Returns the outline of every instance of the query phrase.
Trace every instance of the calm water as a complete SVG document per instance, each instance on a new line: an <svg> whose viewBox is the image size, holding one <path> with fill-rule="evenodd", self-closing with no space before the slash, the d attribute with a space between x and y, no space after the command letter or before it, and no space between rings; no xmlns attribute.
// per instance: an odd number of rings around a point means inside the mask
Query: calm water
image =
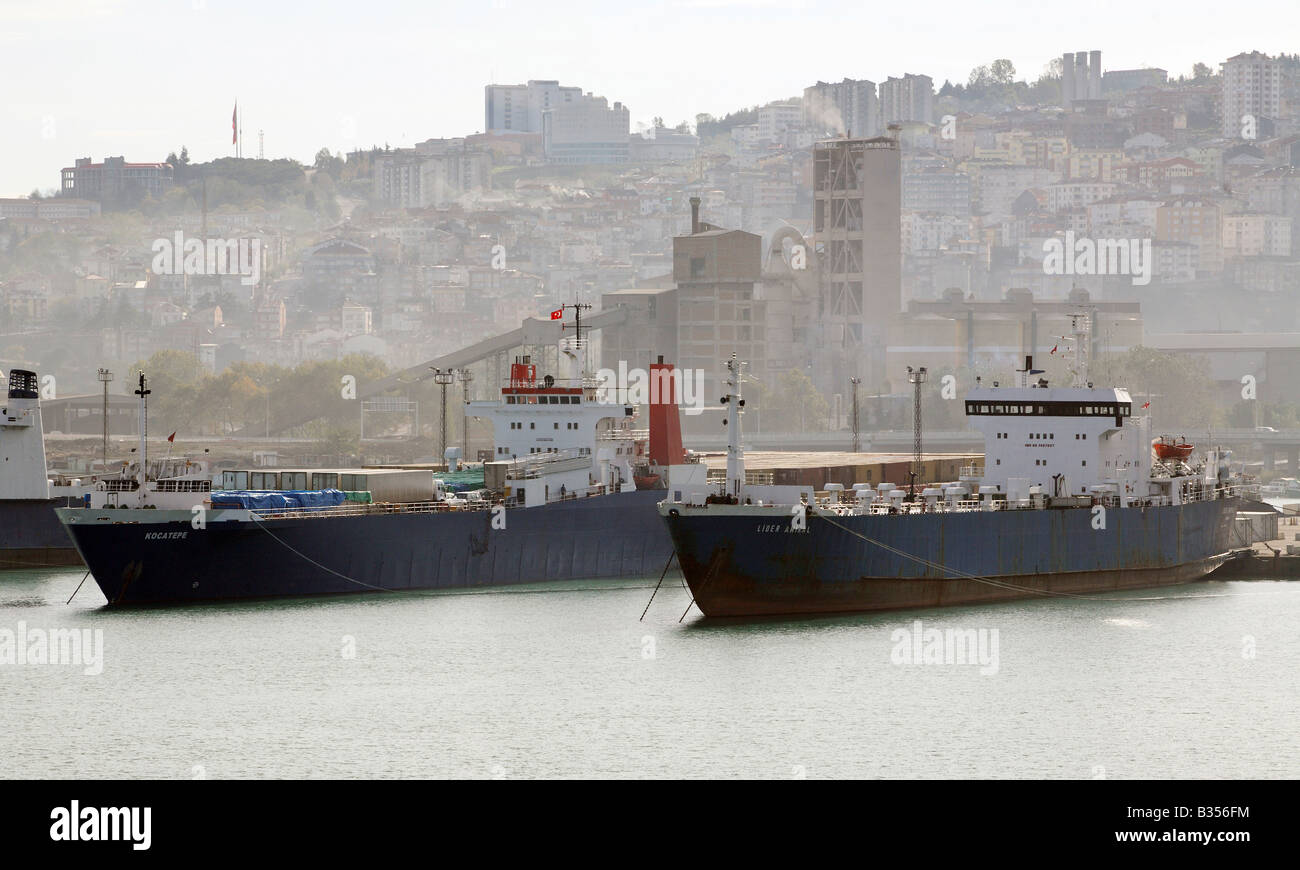
<svg viewBox="0 0 1300 870"><path fill-rule="evenodd" d="M82 571L0 572L0 629L102 629L102 674L69 665L0 664L0 775L11 777L810 777L1300 777L1298 664L1300 660L1300 582L1210 582L1105 601L1040 600L991 606L803 620L708 624L695 612L678 624L689 598L680 585L665 585L641 624L652 582L574 582L537 591L358 597L111 612L90 580L71 605L65 605ZM896 664L896 629L912 630L918 618L923 628L997 630L996 673L981 675L979 664Z"/></svg>

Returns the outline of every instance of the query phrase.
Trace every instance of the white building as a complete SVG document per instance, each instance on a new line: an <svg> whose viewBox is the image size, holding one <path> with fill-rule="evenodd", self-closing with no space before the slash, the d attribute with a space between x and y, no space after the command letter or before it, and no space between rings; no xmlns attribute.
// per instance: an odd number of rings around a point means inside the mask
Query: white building
<svg viewBox="0 0 1300 870"><path fill-rule="evenodd" d="M1290 217L1268 214L1229 214L1222 217L1222 243L1225 257L1287 256L1291 254L1292 226Z"/></svg>
<svg viewBox="0 0 1300 870"><path fill-rule="evenodd" d="M543 113L542 126L544 150L548 162L566 164L598 164L627 163L629 152L630 112L622 103L616 102L611 106L605 97L596 97L589 93Z"/></svg>
<svg viewBox="0 0 1300 870"><path fill-rule="evenodd" d="M1280 62L1257 51L1235 55L1222 64L1221 129L1222 135L1229 138L1240 138L1249 127L1257 125L1260 118L1276 119L1280 115L1282 79Z"/></svg>
<svg viewBox="0 0 1300 870"><path fill-rule="evenodd" d="M1114 183L1089 180L1058 183L1047 187L1049 211L1056 212L1085 207L1114 195L1118 186Z"/></svg>
<svg viewBox="0 0 1300 870"><path fill-rule="evenodd" d="M557 80L531 80L525 85L486 85L485 90L485 132L541 133L543 129L543 116L545 112L578 101L582 95L582 88L574 86L560 86Z"/></svg>
<svg viewBox="0 0 1300 870"><path fill-rule="evenodd" d="M787 132L801 127L803 122L803 110L800 104L796 103L773 103L758 109L757 140L763 142L776 142L784 139Z"/></svg>

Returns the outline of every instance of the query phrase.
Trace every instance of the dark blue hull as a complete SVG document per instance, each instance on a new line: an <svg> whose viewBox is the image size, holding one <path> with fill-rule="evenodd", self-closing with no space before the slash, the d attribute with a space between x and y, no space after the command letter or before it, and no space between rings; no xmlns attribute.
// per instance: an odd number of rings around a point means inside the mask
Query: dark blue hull
<svg viewBox="0 0 1300 870"><path fill-rule="evenodd" d="M659 575L672 551L655 507L663 491L636 491L506 511L506 529L492 529L492 514L482 511L366 515L255 521L211 521L205 529L193 529L188 521L146 525L70 523L67 528L109 604L124 605L369 592L473 588L578 578L611 578Z"/></svg>
<svg viewBox="0 0 1300 870"><path fill-rule="evenodd" d="M1181 505L1107 510L1105 529L1096 529L1089 509L990 511L808 518L806 531L792 530L790 516L680 508L664 517L685 577L702 612L710 616L730 616L878 610L973 603L1044 595L1081 594L1182 583L1201 578L1224 562L1231 548L1230 531L1239 500L1232 498Z"/></svg>
<svg viewBox="0 0 1300 870"><path fill-rule="evenodd" d="M35 500L0 500L0 570L35 567L76 565L81 563L81 559L55 513L55 509L70 504L69 498Z"/></svg>

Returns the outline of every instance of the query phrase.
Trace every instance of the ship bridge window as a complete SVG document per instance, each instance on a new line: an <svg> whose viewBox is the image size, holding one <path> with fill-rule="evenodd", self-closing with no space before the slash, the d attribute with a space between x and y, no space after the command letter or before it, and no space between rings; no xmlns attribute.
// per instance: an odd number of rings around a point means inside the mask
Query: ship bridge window
<svg viewBox="0 0 1300 870"><path fill-rule="evenodd" d="M512 395L506 397L507 404L515 404L516 397Z"/></svg>

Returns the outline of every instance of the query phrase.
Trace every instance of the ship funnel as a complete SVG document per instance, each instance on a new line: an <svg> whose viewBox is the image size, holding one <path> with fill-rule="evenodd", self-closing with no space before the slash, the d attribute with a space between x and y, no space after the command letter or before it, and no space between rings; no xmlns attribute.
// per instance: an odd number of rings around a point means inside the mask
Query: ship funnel
<svg viewBox="0 0 1300 870"><path fill-rule="evenodd" d="M0 499L49 499L49 484L43 440L43 427L39 401L38 378L35 372L14 368L9 374L7 396L0 418L0 468L4 472L0 477Z"/></svg>
<svg viewBox="0 0 1300 870"><path fill-rule="evenodd" d="M8 387L8 399L39 399L38 380L35 372L13 368L10 373Z"/></svg>
<svg viewBox="0 0 1300 870"><path fill-rule="evenodd" d="M658 355L658 362L650 365L651 383L649 417L649 458L651 462L665 468L683 463L684 459L678 403L676 375L672 364L664 363L664 356Z"/></svg>

